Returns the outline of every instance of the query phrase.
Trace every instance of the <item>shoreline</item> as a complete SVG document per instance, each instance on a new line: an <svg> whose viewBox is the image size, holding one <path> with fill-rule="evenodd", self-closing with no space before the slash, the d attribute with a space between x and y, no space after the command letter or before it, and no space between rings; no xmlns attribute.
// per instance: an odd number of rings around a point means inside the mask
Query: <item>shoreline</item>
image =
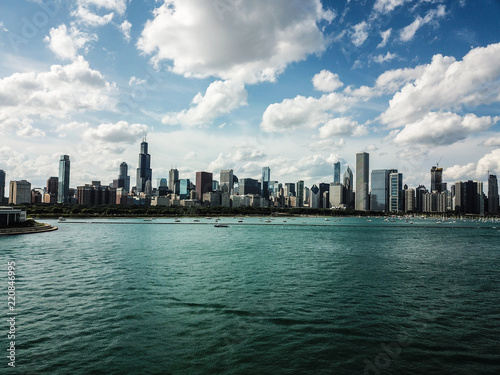
<svg viewBox="0 0 500 375"><path fill-rule="evenodd" d="M0 236L14 235L29 234L49 232L54 231L60 229L56 226L53 226L49 224L43 223L39 223L44 226L26 227L8 227L0 228Z"/></svg>

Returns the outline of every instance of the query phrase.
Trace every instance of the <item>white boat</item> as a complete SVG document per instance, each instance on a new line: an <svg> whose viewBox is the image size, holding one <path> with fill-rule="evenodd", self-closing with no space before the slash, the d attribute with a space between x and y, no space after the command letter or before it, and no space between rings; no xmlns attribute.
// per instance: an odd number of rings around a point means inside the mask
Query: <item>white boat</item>
<svg viewBox="0 0 500 375"><path fill-rule="evenodd" d="M65 218L61 216L61 217L58 218L58 222L64 222L67 220Z"/></svg>
<svg viewBox="0 0 500 375"><path fill-rule="evenodd" d="M225 228L230 227L226 224L216 223L218 224L214 224L214 227L223 228Z"/></svg>

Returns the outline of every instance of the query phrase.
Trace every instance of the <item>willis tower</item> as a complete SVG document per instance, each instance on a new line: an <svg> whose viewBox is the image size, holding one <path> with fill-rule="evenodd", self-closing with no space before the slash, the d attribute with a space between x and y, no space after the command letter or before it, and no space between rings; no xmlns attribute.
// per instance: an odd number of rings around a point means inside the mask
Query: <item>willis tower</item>
<svg viewBox="0 0 500 375"><path fill-rule="evenodd" d="M152 170L150 167L150 163L151 157L148 153L148 144L146 141L146 137L144 134L143 140L141 144L141 150L139 156L139 161L137 170L136 189L136 193L145 192L145 186L147 181L152 181Z"/></svg>

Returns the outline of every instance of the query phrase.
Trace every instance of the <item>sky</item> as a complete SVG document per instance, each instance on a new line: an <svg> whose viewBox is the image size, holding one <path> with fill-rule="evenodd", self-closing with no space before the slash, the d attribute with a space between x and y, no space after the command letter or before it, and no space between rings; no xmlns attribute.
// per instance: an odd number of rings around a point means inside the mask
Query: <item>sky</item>
<svg viewBox="0 0 500 375"><path fill-rule="evenodd" d="M195 171L210 171L217 180L221 169L232 169L238 178L260 178L262 167L270 166L272 179L285 183L304 180L306 186L333 181L333 163L340 161L342 174L348 165L355 171L355 153L363 151L370 153L370 169L399 169L407 186L430 185L430 168L438 163L444 169L443 180L450 183L471 179L486 182L488 173L500 173L500 0L349 0L345 1L295 0L66 0L6 0L0 2L0 168L6 171L6 181L26 179L35 187L44 187L49 176L57 176L59 155L70 155L72 188L96 180L109 185L118 175L120 162L126 161L133 186L141 141L146 131L153 172L153 186L173 168L178 168L180 177L195 180Z"/></svg>

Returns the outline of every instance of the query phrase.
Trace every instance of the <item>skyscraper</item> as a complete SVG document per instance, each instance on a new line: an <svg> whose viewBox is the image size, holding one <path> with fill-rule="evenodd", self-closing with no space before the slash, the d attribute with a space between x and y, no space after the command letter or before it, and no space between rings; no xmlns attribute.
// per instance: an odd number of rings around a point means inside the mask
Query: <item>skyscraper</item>
<svg viewBox="0 0 500 375"><path fill-rule="evenodd" d="M343 178L344 182L343 184L345 189L344 190L345 195L344 200L344 205L345 203L347 209L352 209L353 207L353 175L351 170L349 166L347 166L346 170L344 173Z"/></svg>
<svg viewBox="0 0 500 375"><path fill-rule="evenodd" d="M4 170L0 170L0 205L3 204L4 199L5 195L5 177L6 175Z"/></svg>
<svg viewBox="0 0 500 375"><path fill-rule="evenodd" d="M26 203L31 203L31 183L25 180L19 181L10 181L9 192L9 204L14 204L16 205Z"/></svg>
<svg viewBox="0 0 500 375"><path fill-rule="evenodd" d="M229 193L231 194L233 190L234 181L233 176L233 172L232 168L227 170L221 170L220 173L220 188L221 192L225 193Z"/></svg>
<svg viewBox="0 0 500 375"><path fill-rule="evenodd" d="M136 193L145 192L145 185L148 180L151 181L152 177L152 170L150 166L151 157L148 153L148 144L146 141L145 135L140 147L139 161L137 170L136 185Z"/></svg>
<svg viewBox="0 0 500 375"><path fill-rule="evenodd" d="M261 197L266 198L264 199L269 199L269 192L270 172L270 168L268 167L263 167L262 169L261 188Z"/></svg>
<svg viewBox="0 0 500 375"><path fill-rule="evenodd" d="M334 181L332 181L336 184L340 184L340 162L336 162L335 164L334 162Z"/></svg>
<svg viewBox="0 0 500 375"><path fill-rule="evenodd" d="M371 199L370 209L373 211L388 211L389 207L389 171L385 169L379 170L372 170L371 175Z"/></svg>
<svg viewBox="0 0 500 375"><path fill-rule="evenodd" d="M117 186L119 187L123 187L125 192L129 193L130 189L130 176L128 176L128 166L126 162L122 162L120 165L120 172L118 177L119 183L119 185L122 184L123 186Z"/></svg>
<svg viewBox="0 0 500 375"><path fill-rule="evenodd" d="M488 184L488 213L491 214L498 214L499 212L499 197L497 177L496 175L489 175ZM0 175L0 179L1 181L1 177Z"/></svg>
<svg viewBox="0 0 500 375"><path fill-rule="evenodd" d="M57 203L68 204L70 203L69 187L70 181L70 160L68 155L61 155L59 162L59 167L58 190L58 196Z"/></svg>
<svg viewBox="0 0 500 375"><path fill-rule="evenodd" d="M317 185L313 184L310 190L310 207L313 208L321 208L320 194L320 190Z"/></svg>
<svg viewBox="0 0 500 375"><path fill-rule="evenodd" d="M203 194L212 191L212 181L213 177L212 173L206 172L196 172L196 189L195 187L197 198L199 201L203 200Z"/></svg>
<svg viewBox="0 0 500 375"><path fill-rule="evenodd" d="M355 205L355 209L361 211L365 211L369 210L369 192L368 188L369 184L369 154L365 152L361 152L356 154L356 178Z"/></svg>
<svg viewBox="0 0 500 375"><path fill-rule="evenodd" d="M404 192L402 186L402 180L403 178L402 173L398 173L397 171L390 173L389 177L390 181L389 186L390 187L389 210L391 212L401 212L403 209L404 196Z"/></svg>
<svg viewBox="0 0 500 375"><path fill-rule="evenodd" d="M442 191L442 178L443 168L439 168L435 166L434 165L431 169L431 192L435 191L439 193Z"/></svg>
<svg viewBox="0 0 500 375"><path fill-rule="evenodd" d="M169 173L169 177L168 186L169 188L173 193L178 195L180 191L179 178L179 173L177 169L170 169Z"/></svg>
<svg viewBox="0 0 500 375"><path fill-rule="evenodd" d="M297 199L296 203L296 207L303 207L304 199L304 181L301 180L296 183L296 195Z"/></svg>

